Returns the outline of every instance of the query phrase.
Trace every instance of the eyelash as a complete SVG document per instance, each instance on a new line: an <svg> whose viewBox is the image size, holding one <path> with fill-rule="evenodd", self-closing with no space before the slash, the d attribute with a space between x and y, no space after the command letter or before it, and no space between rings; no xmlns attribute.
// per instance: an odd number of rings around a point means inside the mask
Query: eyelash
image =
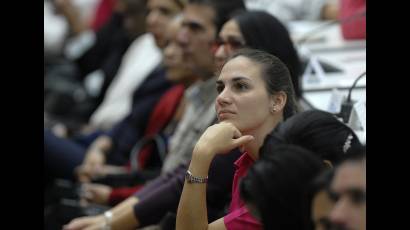
<svg viewBox="0 0 410 230"><path fill-rule="evenodd" d="M241 83L235 83L234 86L234 88L239 90L240 91L244 91L248 89L249 88L247 84Z"/></svg>
<svg viewBox="0 0 410 230"><path fill-rule="evenodd" d="M235 83L233 86L234 89L241 92L241 91L245 91L249 89L249 86L247 84L241 83ZM219 95L224 89L226 87L223 85L218 85L216 88L216 89Z"/></svg>

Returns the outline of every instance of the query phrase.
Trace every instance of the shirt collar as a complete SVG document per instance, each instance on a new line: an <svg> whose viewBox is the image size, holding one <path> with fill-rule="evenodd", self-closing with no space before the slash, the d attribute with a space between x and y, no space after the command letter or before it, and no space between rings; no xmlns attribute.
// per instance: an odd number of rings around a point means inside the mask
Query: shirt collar
<svg viewBox="0 0 410 230"><path fill-rule="evenodd" d="M250 155L246 152L244 152L234 163L236 169L245 168L247 168L251 166L254 162L254 161Z"/></svg>

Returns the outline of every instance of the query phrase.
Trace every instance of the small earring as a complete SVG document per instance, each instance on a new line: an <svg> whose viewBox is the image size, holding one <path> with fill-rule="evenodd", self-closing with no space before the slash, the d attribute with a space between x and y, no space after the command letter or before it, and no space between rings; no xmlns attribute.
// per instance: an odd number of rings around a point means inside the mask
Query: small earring
<svg viewBox="0 0 410 230"><path fill-rule="evenodd" d="M276 111L276 107L275 106L271 109L271 113L275 113Z"/></svg>

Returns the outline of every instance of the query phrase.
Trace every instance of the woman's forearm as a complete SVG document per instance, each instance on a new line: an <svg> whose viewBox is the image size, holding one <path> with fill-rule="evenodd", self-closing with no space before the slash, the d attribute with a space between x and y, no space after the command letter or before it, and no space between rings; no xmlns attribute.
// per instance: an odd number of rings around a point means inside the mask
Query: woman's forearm
<svg viewBox="0 0 410 230"><path fill-rule="evenodd" d="M133 206L138 203L138 198L134 196L132 196L119 204L116 206L111 210L113 215L111 224L111 228L112 230L123 229L134 229L139 226L139 222L138 220L135 216L133 210Z"/></svg>
<svg viewBox="0 0 410 230"><path fill-rule="evenodd" d="M208 222L206 202L206 183L188 183L186 179L185 181L178 208L176 225L176 229L208 229ZM209 169L210 164L213 158L212 154L206 151L196 150L194 151L189 169L193 176L204 178L207 177Z"/></svg>

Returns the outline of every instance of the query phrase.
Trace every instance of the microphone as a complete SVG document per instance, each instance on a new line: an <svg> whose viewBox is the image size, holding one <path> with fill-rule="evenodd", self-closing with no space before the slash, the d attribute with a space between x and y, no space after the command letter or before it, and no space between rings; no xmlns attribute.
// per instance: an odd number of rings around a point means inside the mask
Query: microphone
<svg viewBox="0 0 410 230"><path fill-rule="evenodd" d="M363 72L362 74L358 76L351 87L349 88L348 95L347 99L343 102L341 106L341 110L338 116L342 118L344 123L347 123L350 117L351 112L355 102L351 100L351 95L352 91L356 86L357 82L364 76L366 75L366 72Z"/></svg>

